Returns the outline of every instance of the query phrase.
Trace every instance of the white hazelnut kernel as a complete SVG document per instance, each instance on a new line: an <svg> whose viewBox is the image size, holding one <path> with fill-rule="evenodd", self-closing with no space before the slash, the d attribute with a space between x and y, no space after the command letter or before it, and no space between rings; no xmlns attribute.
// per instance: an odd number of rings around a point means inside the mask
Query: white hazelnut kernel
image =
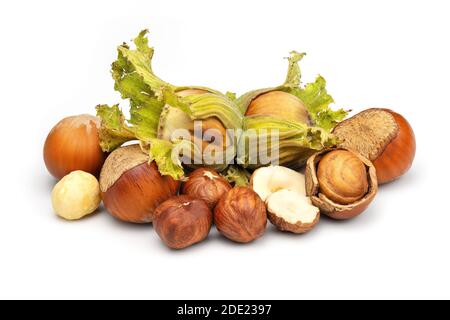
<svg viewBox="0 0 450 320"><path fill-rule="evenodd" d="M52 193L52 205L56 214L61 217L68 220L76 220L92 213L97 209L101 201L101 196L99 182L94 176L86 172L78 170L79 171L74 171L62 178L54 187Z"/></svg>

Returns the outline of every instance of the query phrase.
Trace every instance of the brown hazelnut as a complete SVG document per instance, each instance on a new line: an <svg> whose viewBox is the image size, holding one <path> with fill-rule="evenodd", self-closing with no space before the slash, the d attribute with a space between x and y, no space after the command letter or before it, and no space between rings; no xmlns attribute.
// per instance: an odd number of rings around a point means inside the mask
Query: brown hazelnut
<svg viewBox="0 0 450 320"><path fill-rule="evenodd" d="M415 135L409 123L403 116L389 109L373 108L365 110L346 120L341 122L334 128L333 133L342 141L339 146L355 150L374 163L379 184L386 183L398 178L409 170L414 159L416 148Z"/></svg>
<svg viewBox="0 0 450 320"><path fill-rule="evenodd" d="M324 155L318 164L317 175L321 192L334 201L341 204L350 204L362 198L367 193L368 187L368 182L366 168L364 164L354 153L344 150L334 150Z"/></svg>
<svg viewBox="0 0 450 320"><path fill-rule="evenodd" d="M154 215L154 211L159 204L176 194L180 183L169 176L163 176L159 173L157 165L154 161L149 163L149 156L142 151L139 145L132 145L119 148L112 152L105 162L100 175L100 185L104 206L109 213L120 220L137 223L147 223L152 222Z"/></svg>
<svg viewBox="0 0 450 320"><path fill-rule="evenodd" d="M333 150L324 150L315 154L308 159L306 167L306 191L314 206L317 206L321 212L335 219L348 219L356 216L363 212L373 200L378 190L376 172L372 162L358 153L349 149L340 148Z"/></svg>
<svg viewBox="0 0 450 320"><path fill-rule="evenodd" d="M297 121L297 122L309 124L311 121L305 104L296 96L286 92L276 90L263 93L252 100L247 109L245 115L248 116L268 116L280 119Z"/></svg>
<svg viewBox="0 0 450 320"><path fill-rule="evenodd" d="M48 135L46 139L43 152L45 164L48 170L55 178L60 179L73 171L80 170L90 173L97 177L107 155L100 149L98 132L100 125L100 119L91 115L79 115L77 116L71 116L63 119L57 124L54 127Z"/></svg>
<svg viewBox="0 0 450 320"><path fill-rule="evenodd" d="M158 235L167 246L174 249L182 249L204 240L208 235L212 224L213 216L205 201L186 195L179 195L171 198L165 201L156 209L153 224Z"/></svg>
<svg viewBox="0 0 450 320"><path fill-rule="evenodd" d="M214 221L218 230L226 237L236 242L246 243L254 240L262 236L265 231L267 222L267 214L265 204L258 195L252 189L245 187L235 187L226 193L219 201L214 210Z"/></svg>
<svg viewBox="0 0 450 320"><path fill-rule="evenodd" d="M187 176L187 181L182 184L181 193L184 194L189 195L195 198L204 200L208 205L210 209L214 208L221 197L232 188L228 181L217 173L215 170L204 168L200 168L195 170Z"/></svg>

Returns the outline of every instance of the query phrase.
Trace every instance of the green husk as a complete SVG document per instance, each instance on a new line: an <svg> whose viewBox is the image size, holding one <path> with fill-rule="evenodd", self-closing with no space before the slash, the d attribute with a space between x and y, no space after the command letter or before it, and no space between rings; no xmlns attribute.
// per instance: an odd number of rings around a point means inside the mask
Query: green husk
<svg viewBox="0 0 450 320"><path fill-rule="evenodd" d="M113 62L111 70L115 88L130 105L130 117L127 121L118 105L109 106L101 105L97 106L97 116L101 119L100 144L104 151L110 152L131 140L138 140L142 149L150 155L150 160L156 162L161 173L180 180L184 175L183 165L192 159L199 166L208 166L223 171L223 175L237 185L248 185L249 172L245 168L254 168L263 165L254 155L248 143L251 136L255 135L262 140L267 139L266 145L258 145L256 149L269 150L275 146L270 139L277 136L280 140L271 156L279 155L278 159L270 159L282 165L295 166L302 165L308 156L314 152L336 144L336 138L330 133L333 127L346 116L347 112L341 109L334 111L329 107L333 100L326 90L326 81L319 75L314 82L301 86L301 72L298 63L306 54L293 52L288 59L289 65L285 82L280 86L252 91L237 98L231 91L224 94L210 88L193 86L176 86L164 81L155 75L151 66L154 49L148 45L147 30L143 30L134 40L134 49L126 44L119 45L117 59ZM180 128L191 129L195 120L218 119L224 128L235 130L231 148L217 154L230 156L237 164L215 162L206 164L198 145L189 139L174 137L172 133ZM280 90L298 97L305 105L312 123L303 123L274 117L260 116L243 117L248 106L257 96L275 90ZM181 97L178 93L188 89L199 89L203 92Z"/></svg>
<svg viewBox="0 0 450 320"><path fill-rule="evenodd" d="M338 122L345 118L347 111L340 109L334 112L329 106L335 101L327 92L325 79L319 75L314 82L301 86L301 71L298 63L306 54L293 51L288 59L289 65L285 82L281 86L260 89L248 92L238 98L237 103L241 111L245 113L251 102L260 95L273 91L282 91L298 97L304 104L311 120L312 124L282 119L278 119L274 116L256 115L245 117L243 128L244 132L241 138L239 147L247 152L239 156L238 161L243 167L256 168L265 164L251 156L261 150L252 150L248 144L248 139L256 131L259 138L263 137L269 139L275 134L279 136L278 160L278 164L293 167L302 166L310 155L319 150L335 145L337 140L330 132ZM268 143L266 147L270 148L272 144ZM265 146L257 146L260 148Z"/></svg>
<svg viewBox="0 0 450 320"><path fill-rule="evenodd" d="M134 128L129 127L126 123L125 117L117 104L110 107L106 105L98 105L96 108L97 112L97 116L102 120L102 123L99 132L100 145L104 152L110 152L122 145L124 143L128 141L136 139Z"/></svg>
<svg viewBox="0 0 450 320"><path fill-rule="evenodd" d="M112 75L115 82L114 89L120 93L122 98L128 100L130 104L130 118L127 122L118 105L111 106L101 105L97 107L97 116L101 118L100 141L102 149L109 152L130 140L138 140L145 151L151 155L150 159L156 162L161 173L178 179L182 177L184 172L180 159L172 156L172 151L181 148L195 148L192 143L183 142L178 139L162 139L162 132L166 126L165 117L168 108L175 108L180 110L191 120L201 120L213 117L219 119L225 128L238 129L242 127L243 116L235 103L232 93L223 94L215 90L203 87L177 87L162 80L154 74L151 64L154 51L148 44L147 30L143 30L134 40L135 49L131 49L127 44L123 44L118 47L118 58L112 65ZM186 89L201 89L207 92L203 94L195 94L180 98L176 93ZM170 124L176 127L182 127L183 124ZM223 168L227 166L221 163L218 167Z"/></svg>
<svg viewBox="0 0 450 320"><path fill-rule="evenodd" d="M331 132L335 125L345 118L348 112L343 109L339 109L335 111L329 107L334 101L331 95L329 95L326 89L326 81L320 74L313 83L309 83L304 86L301 85L301 70L298 63L306 56L306 53L300 53L292 51L288 60L288 69L285 81L282 85L275 87L259 89L248 92L238 98L237 103L240 109L244 114L252 101L259 96L270 91L283 91L291 94L299 98L305 105L314 125Z"/></svg>
<svg viewBox="0 0 450 320"><path fill-rule="evenodd" d="M242 167L237 165L230 165L222 172L222 176L229 182L235 186L238 187L244 187L248 186L250 181L251 173Z"/></svg>

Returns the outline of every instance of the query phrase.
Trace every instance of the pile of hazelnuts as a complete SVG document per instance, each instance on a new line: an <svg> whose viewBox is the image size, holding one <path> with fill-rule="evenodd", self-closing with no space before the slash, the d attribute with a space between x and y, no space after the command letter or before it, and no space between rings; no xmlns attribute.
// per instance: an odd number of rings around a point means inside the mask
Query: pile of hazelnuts
<svg viewBox="0 0 450 320"><path fill-rule="evenodd" d="M350 219L362 213L374 199L379 185L399 178L411 167L416 149L414 133L405 118L391 110L375 108L363 111L337 125L333 131L338 139L336 147L318 151L307 160L304 174L285 167L264 167L254 171L248 186L234 186L218 172L210 168L190 168L185 178L178 181L169 176L161 175L155 162L136 144L123 146L108 154L103 152L99 143L100 122L98 118L88 115L68 117L59 122L48 135L44 147L44 161L49 172L59 180L52 192L53 210L61 217L68 220L76 220L95 212L102 201L108 213L120 220L133 223L152 223L158 235L168 247L176 249L186 248L207 238L213 223L222 235L235 242L242 243L251 242L264 234L268 220L280 230L295 233L303 233L312 229L317 223L321 214L336 219Z"/></svg>
<svg viewBox="0 0 450 320"><path fill-rule="evenodd" d="M49 133L44 146L44 161L49 172L59 181L52 191L52 204L55 212L61 217L67 220L78 220L96 211L102 201L107 211L113 216L123 221L134 223L153 223L156 231L161 238L169 247L180 249L201 241L206 238L214 221L218 229L227 237L237 242L248 242L257 238L263 234L266 226L266 213L265 205L255 192L248 188L233 188L227 180L214 170L201 168L194 170L182 181L177 181L168 176L162 176L154 162L149 162L149 156L136 144L121 147L109 154L104 153L99 146L98 132L100 125L98 118L88 115L81 115L64 118Z"/></svg>

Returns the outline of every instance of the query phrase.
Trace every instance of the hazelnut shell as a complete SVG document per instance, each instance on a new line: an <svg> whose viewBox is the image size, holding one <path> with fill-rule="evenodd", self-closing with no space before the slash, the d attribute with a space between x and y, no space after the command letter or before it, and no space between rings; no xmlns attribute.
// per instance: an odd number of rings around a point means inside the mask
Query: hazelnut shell
<svg viewBox="0 0 450 320"><path fill-rule="evenodd" d="M334 149L325 149L311 156L307 161L305 173L306 177L306 194L310 197L313 204L319 208L322 213L334 219L343 220L352 218L360 214L367 208L374 198L378 190L376 170L372 162L358 153L346 148L338 148ZM320 192L319 183L317 175L317 166L323 156L333 150L346 150L353 153L355 155L363 162L367 170L368 184L368 191L361 199L349 204L345 204L336 203Z"/></svg>
<svg viewBox="0 0 450 320"><path fill-rule="evenodd" d="M98 130L100 125L100 119L94 116L85 114L84 115L72 116L63 119L57 124L53 128L48 135L44 144L43 155L45 164L48 170L56 179L60 179L73 171L80 170L90 173L97 177L106 158L106 153L103 152L99 144Z"/></svg>
<svg viewBox="0 0 450 320"><path fill-rule="evenodd" d="M274 91L264 92L252 100L247 109L245 115L248 116L268 116L280 119L289 120L294 120L303 123L309 124L311 121L307 109L302 101L295 95L283 91L275 90Z"/></svg>
<svg viewBox="0 0 450 320"><path fill-rule="evenodd" d="M333 129L333 133L341 140L339 146L353 149L374 163L377 173L378 183L383 184L399 178L409 170L413 162L415 156L416 146L415 136L412 128L406 119L401 115L389 109L379 108L370 108L359 113L341 122Z"/></svg>
<svg viewBox="0 0 450 320"><path fill-rule="evenodd" d="M168 176L163 176L159 173L157 165L153 160L150 164L148 155L143 152L138 144L119 148L112 152L105 162L100 175L100 186L104 205L108 212L115 217L126 222L141 223L149 223L153 221L155 209L164 201L176 194L178 190L179 182Z"/></svg>

